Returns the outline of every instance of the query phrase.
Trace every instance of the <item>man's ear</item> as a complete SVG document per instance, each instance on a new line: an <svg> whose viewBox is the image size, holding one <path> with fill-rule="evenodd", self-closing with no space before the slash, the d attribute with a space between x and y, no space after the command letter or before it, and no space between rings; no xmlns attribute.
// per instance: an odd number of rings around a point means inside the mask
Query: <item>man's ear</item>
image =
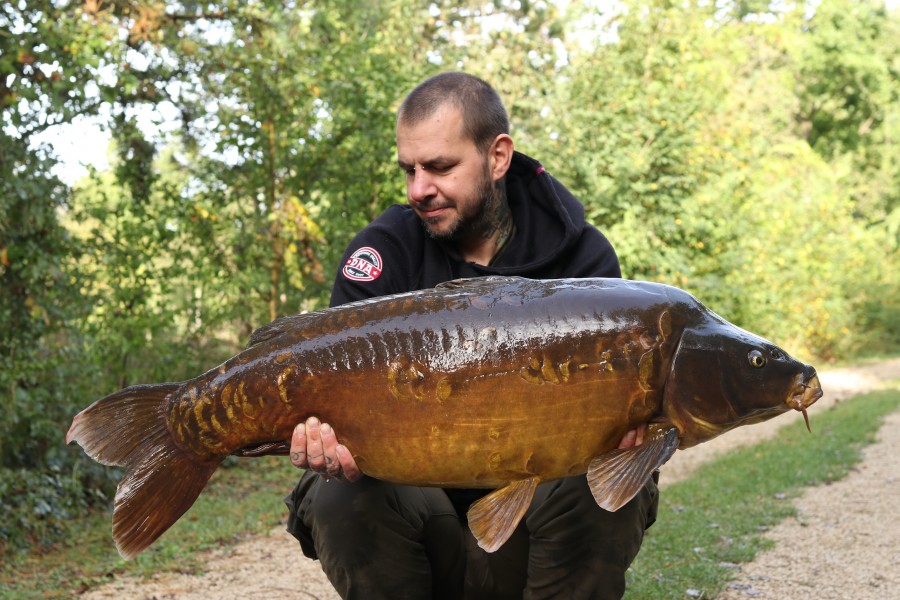
<svg viewBox="0 0 900 600"><path fill-rule="evenodd" d="M512 138L507 134L499 134L495 139L488 151L488 156L492 180L496 182L505 176L510 166L514 150L514 144Z"/></svg>

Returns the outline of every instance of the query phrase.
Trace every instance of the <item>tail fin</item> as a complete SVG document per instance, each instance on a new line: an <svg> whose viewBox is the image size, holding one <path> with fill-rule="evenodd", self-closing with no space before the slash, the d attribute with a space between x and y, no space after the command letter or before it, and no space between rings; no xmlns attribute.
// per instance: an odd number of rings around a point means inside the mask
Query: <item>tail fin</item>
<svg viewBox="0 0 900 600"><path fill-rule="evenodd" d="M166 424L164 409L167 396L181 387L179 383L168 384L131 386L97 401L75 417L66 438L67 443L77 441L91 458L103 464L125 467L125 472L118 486L114 501L113 537L120 555L127 559L133 558L151 544L170 527L192 506L220 462L205 460L177 446Z"/></svg>

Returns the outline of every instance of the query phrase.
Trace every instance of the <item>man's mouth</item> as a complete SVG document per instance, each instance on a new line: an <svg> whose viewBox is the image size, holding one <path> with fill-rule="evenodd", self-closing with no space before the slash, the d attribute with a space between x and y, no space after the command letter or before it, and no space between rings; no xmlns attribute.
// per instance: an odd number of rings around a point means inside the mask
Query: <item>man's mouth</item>
<svg viewBox="0 0 900 600"><path fill-rule="evenodd" d="M444 206L440 207L429 206L427 207L417 207L415 209L421 218L428 220L436 219L441 217L448 213L451 207Z"/></svg>

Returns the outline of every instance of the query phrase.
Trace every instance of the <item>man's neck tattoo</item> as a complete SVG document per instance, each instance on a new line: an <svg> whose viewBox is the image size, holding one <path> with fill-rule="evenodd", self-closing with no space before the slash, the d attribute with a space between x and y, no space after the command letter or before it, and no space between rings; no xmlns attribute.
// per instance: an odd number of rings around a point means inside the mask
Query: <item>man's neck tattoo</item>
<svg viewBox="0 0 900 600"><path fill-rule="evenodd" d="M504 182L502 180L495 183L492 190L494 197L493 207L494 209L489 217L491 225L490 237L496 238L496 246L495 257L503 249L514 234L514 224L506 194Z"/></svg>

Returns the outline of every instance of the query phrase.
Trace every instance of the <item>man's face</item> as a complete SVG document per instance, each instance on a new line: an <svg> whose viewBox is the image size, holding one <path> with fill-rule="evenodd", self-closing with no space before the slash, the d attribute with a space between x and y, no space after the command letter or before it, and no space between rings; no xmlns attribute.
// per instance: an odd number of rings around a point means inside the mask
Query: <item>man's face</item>
<svg viewBox="0 0 900 600"><path fill-rule="evenodd" d="M397 133L398 163L406 174L407 196L411 206L422 220L431 236L437 239L456 241L463 237L480 235L488 209L495 196L487 158L479 152L473 141L464 137L462 116L456 108L446 105L437 109L434 114L414 125L398 124Z"/></svg>

